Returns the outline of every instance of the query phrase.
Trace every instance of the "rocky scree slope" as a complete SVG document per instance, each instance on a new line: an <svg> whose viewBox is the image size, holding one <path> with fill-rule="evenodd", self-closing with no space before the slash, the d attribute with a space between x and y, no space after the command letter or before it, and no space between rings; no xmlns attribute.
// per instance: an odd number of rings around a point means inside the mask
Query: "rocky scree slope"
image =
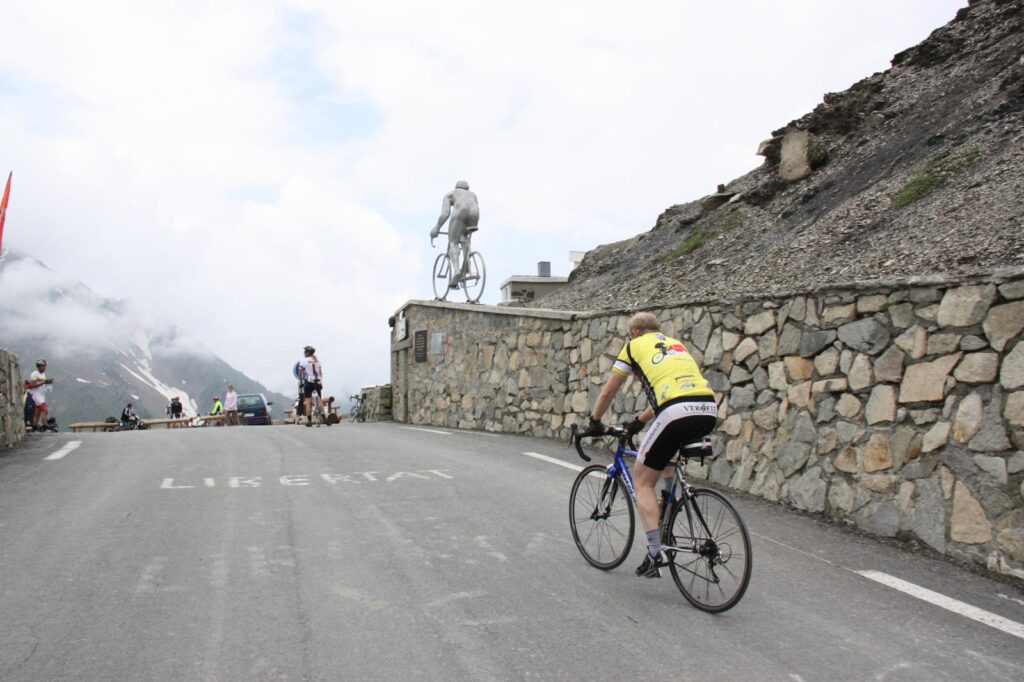
<svg viewBox="0 0 1024 682"><path fill-rule="evenodd" d="M766 163L702 199L666 209L649 232L590 251L571 275L568 287L533 303L534 307L579 310L637 308L748 296L778 295L869 280L940 274L964 277L1024 263L1024 0L979 0L960 10L954 19L920 44L894 56L891 69L858 82L845 92L828 95L811 113L778 129L758 149Z"/></svg>

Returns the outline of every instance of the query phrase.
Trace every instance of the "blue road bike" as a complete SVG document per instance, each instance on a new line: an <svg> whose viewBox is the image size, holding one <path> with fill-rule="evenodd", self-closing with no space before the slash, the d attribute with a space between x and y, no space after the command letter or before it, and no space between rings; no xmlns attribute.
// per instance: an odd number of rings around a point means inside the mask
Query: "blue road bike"
<svg viewBox="0 0 1024 682"><path fill-rule="evenodd" d="M673 485L670 493L662 493L661 524L662 542L670 561L669 568L676 585L686 599L697 608L712 613L727 611L738 603L746 591L752 572L751 542L744 522L729 500L716 490L693 487L683 476L683 468L690 459L704 460L712 454L710 439L703 439L681 444L679 455L673 462ZM631 473L624 460L638 456L631 435L624 428L608 427L605 434L618 438L618 446L611 465L591 465L581 471L572 486L569 513L572 534L579 551L592 566L608 571L622 564L630 552L634 540L636 495ZM592 461L581 446L582 435L573 424L570 442L585 461Z"/></svg>

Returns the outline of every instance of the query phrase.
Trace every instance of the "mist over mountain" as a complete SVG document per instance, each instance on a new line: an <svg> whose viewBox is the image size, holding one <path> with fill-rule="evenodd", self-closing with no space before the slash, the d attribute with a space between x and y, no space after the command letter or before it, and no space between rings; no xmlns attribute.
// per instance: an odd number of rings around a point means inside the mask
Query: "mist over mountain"
<svg viewBox="0 0 1024 682"><path fill-rule="evenodd" d="M274 419L283 418L283 409L291 404L292 398L268 391L261 383L234 369L195 339L128 299L109 299L98 295L83 283L60 275L38 260L22 252L7 249L0 256L0 345L18 356L23 376L27 378L39 358L48 360L48 377L56 380L48 397L51 413L61 425L118 416L129 400L141 417L163 417L170 397L179 396L188 415L209 412L214 395L222 397L229 383L234 384L238 393L263 393L273 404Z"/></svg>

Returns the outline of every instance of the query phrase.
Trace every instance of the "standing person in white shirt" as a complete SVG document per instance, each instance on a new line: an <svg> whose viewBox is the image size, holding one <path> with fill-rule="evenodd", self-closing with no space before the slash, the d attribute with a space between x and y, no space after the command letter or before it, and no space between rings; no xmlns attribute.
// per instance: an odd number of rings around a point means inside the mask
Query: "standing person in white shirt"
<svg viewBox="0 0 1024 682"><path fill-rule="evenodd" d="M306 427L312 427L312 396L315 391L322 398L322 369L315 354L316 350L311 346L305 346L303 359L299 361L299 372L302 383L305 413L307 420Z"/></svg>
<svg viewBox="0 0 1024 682"><path fill-rule="evenodd" d="M238 397L233 384L229 384L224 402L226 425L240 425L240 422L237 402Z"/></svg>
<svg viewBox="0 0 1024 682"><path fill-rule="evenodd" d="M46 394L54 380L47 379L45 375L47 364L44 358L36 361L36 369L30 376L27 387L35 405L35 409L32 421L32 431L38 431L41 423L45 428L47 421L48 407L46 401Z"/></svg>

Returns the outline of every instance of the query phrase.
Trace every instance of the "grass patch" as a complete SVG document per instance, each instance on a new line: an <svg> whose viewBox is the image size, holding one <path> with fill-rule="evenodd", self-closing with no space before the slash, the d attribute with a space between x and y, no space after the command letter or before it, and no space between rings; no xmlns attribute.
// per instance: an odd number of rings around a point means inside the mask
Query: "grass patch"
<svg viewBox="0 0 1024 682"><path fill-rule="evenodd" d="M695 251L706 242L724 233L743 226L744 222L744 216L742 211L736 209L731 211L719 220L706 227L700 227L693 230L687 239L664 258L664 262L669 262Z"/></svg>
<svg viewBox="0 0 1024 682"><path fill-rule="evenodd" d="M952 176L973 166L980 157L981 149L974 148L959 155L934 159L926 165L922 174L905 184L892 198L892 208L901 209L922 198L944 184Z"/></svg>

